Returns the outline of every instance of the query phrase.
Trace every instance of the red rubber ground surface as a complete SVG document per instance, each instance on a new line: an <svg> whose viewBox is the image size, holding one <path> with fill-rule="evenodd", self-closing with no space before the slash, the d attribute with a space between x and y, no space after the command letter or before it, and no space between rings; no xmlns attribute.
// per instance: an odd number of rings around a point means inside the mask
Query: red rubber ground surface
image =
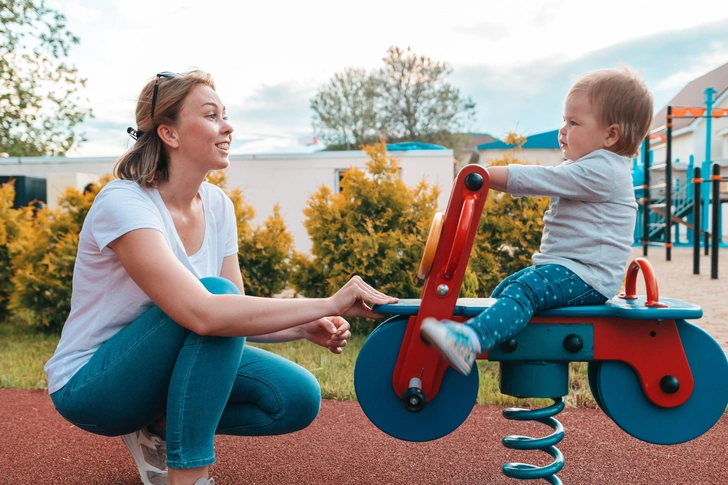
<svg viewBox="0 0 728 485"><path fill-rule="evenodd" d="M355 402L323 401L320 415L308 429L291 435L261 438L218 437L216 444L218 460L211 472L219 485L242 484L409 484L489 484L546 483L542 481L521 482L503 477L499 466L508 461L523 461L544 465L548 456L539 452L518 452L505 449L500 443L500 438L511 433L542 437L551 431L544 425L508 421L501 417L500 408L478 406L459 429L442 439L427 443L407 443L387 436L372 425ZM567 409L558 416L566 428L566 438L559 446L566 458L566 467L559 475L566 485L602 484L728 485L728 414L724 416L708 433L689 443L669 447L646 444L627 435L599 410ZM128 485L140 483L133 461L119 438L105 438L81 431L65 421L56 413L45 391L0 389L0 484L97 484Z"/></svg>

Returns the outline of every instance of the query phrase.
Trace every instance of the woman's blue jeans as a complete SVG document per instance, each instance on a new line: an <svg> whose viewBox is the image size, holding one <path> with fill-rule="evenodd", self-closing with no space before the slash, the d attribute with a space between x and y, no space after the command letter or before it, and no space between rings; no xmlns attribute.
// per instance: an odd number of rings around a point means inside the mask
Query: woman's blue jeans
<svg viewBox="0 0 728 485"><path fill-rule="evenodd" d="M321 398L319 384L311 373L292 362L258 348L244 346L245 338L200 336L177 324L154 306L102 345L87 364L76 373L63 388L53 393L51 397L59 414L80 428L100 435L113 436L131 433L149 425L166 414L167 465L172 468L193 468L214 464L214 434L225 434L248 436L276 435L304 429L318 414ZM233 283L221 278L202 278L202 282L212 294L240 293Z"/></svg>
<svg viewBox="0 0 728 485"><path fill-rule="evenodd" d="M531 266L506 277L496 288L490 297L498 299L492 306L466 323L472 326L479 338L482 350L486 351L494 346L510 339L525 327L534 313L562 307L603 304L608 300L570 270L560 265L550 264L538 266Z"/></svg>

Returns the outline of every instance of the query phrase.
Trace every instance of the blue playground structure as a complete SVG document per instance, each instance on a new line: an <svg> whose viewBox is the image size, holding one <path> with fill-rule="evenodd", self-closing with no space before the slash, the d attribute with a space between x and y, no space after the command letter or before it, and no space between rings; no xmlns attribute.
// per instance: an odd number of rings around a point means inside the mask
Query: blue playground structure
<svg viewBox="0 0 728 485"><path fill-rule="evenodd" d="M647 256L649 246L665 246L667 260L671 261L671 248L677 246L694 247L694 273L699 274L699 248L703 247L707 255L709 248L728 247L722 240L722 204L728 201L728 193L721 194L720 184L728 179L720 175L720 164L712 163L711 152L712 119L728 115L728 109L713 109L715 89L709 88L705 90L705 108L667 106L666 135L648 136L643 143L641 153L641 163L633 159L633 181L637 200L639 205L637 222L634 234L634 245L643 245L643 255ZM706 153L702 163L696 164L694 155L690 155L687 165L672 159L672 121L677 118L706 118ZM666 155L665 161L656 162L649 142L656 138L665 141ZM717 251L713 251L713 277L717 279ZM658 184L651 181L660 173L664 174ZM686 239L682 239L680 227L686 227Z"/></svg>

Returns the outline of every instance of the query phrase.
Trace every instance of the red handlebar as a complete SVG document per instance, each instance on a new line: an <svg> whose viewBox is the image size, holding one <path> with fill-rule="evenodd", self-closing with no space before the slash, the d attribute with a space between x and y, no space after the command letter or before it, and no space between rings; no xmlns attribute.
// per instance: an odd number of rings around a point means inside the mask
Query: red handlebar
<svg viewBox="0 0 728 485"><path fill-rule="evenodd" d="M447 264L441 274L441 277L446 280L450 280L453 276L458 266L470 229L473 218L475 203L477 196L474 192L465 195L461 213L458 224L449 258ZM468 258L469 254L464 256Z"/></svg>
<svg viewBox="0 0 728 485"><path fill-rule="evenodd" d="M636 299L636 281L637 275L641 268L644 277L647 295L646 307L664 308L668 305L659 302L659 292L656 278L652 267L648 260L641 258L637 258L630 263L626 272L625 291L619 295L620 298L627 299Z"/></svg>

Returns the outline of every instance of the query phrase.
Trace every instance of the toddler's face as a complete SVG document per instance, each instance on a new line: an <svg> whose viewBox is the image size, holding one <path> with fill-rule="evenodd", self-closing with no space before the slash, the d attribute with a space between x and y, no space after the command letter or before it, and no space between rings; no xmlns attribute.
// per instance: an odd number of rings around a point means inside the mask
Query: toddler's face
<svg viewBox="0 0 728 485"><path fill-rule="evenodd" d="M591 152L601 148L605 148L606 129L597 118L589 100L585 95L574 95L566 100L564 106L564 125L559 131L559 143L565 157L570 160L576 161Z"/></svg>

